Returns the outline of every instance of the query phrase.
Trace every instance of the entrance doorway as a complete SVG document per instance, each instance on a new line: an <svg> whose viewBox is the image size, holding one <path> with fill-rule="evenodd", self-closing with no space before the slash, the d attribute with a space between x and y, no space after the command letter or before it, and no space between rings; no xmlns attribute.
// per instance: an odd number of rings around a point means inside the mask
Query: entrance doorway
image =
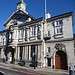
<svg viewBox="0 0 75 75"><path fill-rule="evenodd" d="M20 46L20 52L19 57L20 55L20 62L22 60L23 48L24 47Z"/></svg>
<svg viewBox="0 0 75 75"><path fill-rule="evenodd" d="M68 69L67 62L67 56L65 52L61 51L57 51L55 57L55 69L62 69L67 70Z"/></svg>
<svg viewBox="0 0 75 75"><path fill-rule="evenodd" d="M47 58L47 65L50 66L51 66L51 58Z"/></svg>
<svg viewBox="0 0 75 75"><path fill-rule="evenodd" d="M37 53L36 49L37 45L31 45L31 59L32 57L30 66L35 68L36 66L37 68Z"/></svg>

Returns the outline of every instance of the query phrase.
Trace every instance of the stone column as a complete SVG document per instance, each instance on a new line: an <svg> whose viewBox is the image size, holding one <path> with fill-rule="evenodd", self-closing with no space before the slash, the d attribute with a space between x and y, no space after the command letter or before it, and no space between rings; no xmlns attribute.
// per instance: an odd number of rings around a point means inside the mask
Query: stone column
<svg viewBox="0 0 75 75"><path fill-rule="evenodd" d="M25 47L25 61L26 59L26 45Z"/></svg>
<svg viewBox="0 0 75 75"><path fill-rule="evenodd" d="M3 58L4 56L4 52L2 47L1 52L0 58Z"/></svg>
<svg viewBox="0 0 75 75"><path fill-rule="evenodd" d="M29 46L29 60L31 60L31 46Z"/></svg>
<svg viewBox="0 0 75 75"><path fill-rule="evenodd" d="M20 59L20 55L19 57L20 53L20 47L18 45L18 49L17 52L18 50L17 55L18 53L17 58L19 61Z"/></svg>
<svg viewBox="0 0 75 75"><path fill-rule="evenodd" d="M28 61L28 45L27 48L26 52L27 56L26 55Z"/></svg>
<svg viewBox="0 0 75 75"><path fill-rule="evenodd" d="M25 59L25 46L23 47L24 51L24 61Z"/></svg>
<svg viewBox="0 0 75 75"><path fill-rule="evenodd" d="M42 67L47 67L47 63L46 52L46 44L44 40L43 40L42 45L40 46L42 46L41 48L42 52L41 50L41 55L42 59L41 57Z"/></svg>
<svg viewBox="0 0 75 75"><path fill-rule="evenodd" d="M37 54L38 58L37 56L38 60L37 59L38 62L38 67L41 67L41 58L42 60L41 55L41 45L38 45L38 56Z"/></svg>
<svg viewBox="0 0 75 75"><path fill-rule="evenodd" d="M25 59L28 60L28 48L27 47L29 46L26 46L25 49Z"/></svg>
<svg viewBox="0 0 75 75"><path fill-rule="evenodd" d="M18 49L16 45L15 50L15 61L18 57Z"/></svg>
<svg viewBox="0 0 75 75"><path fill-rule="evenodd" d="M38 45L38 61L41 61L41 45Z"/></svg>
<svg viewBox="0 0 75 75"><path fill-rule="evenodd" d="M52 62L53 58L54 57L51 57L51 69L53 64Z"/></svg>
<svg viewBox="0 0 75 75"><path fill-rule="evenodd" d="M44 52L43 43L42 41L41 50L41 69L43 67L44 63Z"/></svg>
<svg viewBox="0 0 75 75"><path fill-rule="evenodd" d="M44 56L43 54L44 57L44 61L43 59L44 62L43 67L46 67L46 45L44 40L43 44Z"/></svg>
<svg viewBox="0 0 75 75"><path fill-rule="evenodd" d="M23 48L22 59L24 60L25 53L24 50L24 46Z"/></svg>
<svg viewBox="0 0 75 75"><path fill-rule="evenodd" d="M55 69L55 52L54 54L53 61L54 61L53 65Z"/></svg>
<svg viewBox="0 0 75 75"><path fill-rule="evenodd" d="M35 53L37 57L38 55L38 51L37 48L38 50L38 45L35 45Z"/></svg>

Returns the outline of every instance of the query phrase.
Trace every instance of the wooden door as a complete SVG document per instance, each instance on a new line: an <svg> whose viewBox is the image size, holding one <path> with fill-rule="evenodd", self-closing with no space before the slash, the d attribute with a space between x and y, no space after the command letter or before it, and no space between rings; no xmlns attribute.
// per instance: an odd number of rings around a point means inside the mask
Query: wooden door
<svg viewBox="0 0 75 75"><path fill-rule="evenodd" d="M61 59L60 55L56 54L55 57L55 69L61 69Z"/></svg>

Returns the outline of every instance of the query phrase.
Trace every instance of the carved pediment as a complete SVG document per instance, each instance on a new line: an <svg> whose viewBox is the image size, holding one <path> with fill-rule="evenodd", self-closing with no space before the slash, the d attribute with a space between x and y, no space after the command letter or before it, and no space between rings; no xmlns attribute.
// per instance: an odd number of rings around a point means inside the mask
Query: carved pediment
<svg viewBox="0 0 75 75"><path fill-rule="evenodd" d="M55 46L56 50L60 50L65 52L66 50L66 49L65 45L61 43L57 43Z"/></svg>
<svg viewBox="0 0 75 75"><path fill-rule="evenodd" d="M16 22L20 24L21 23L30 22L31 20L35 20L33 17L28 14L27 14L24 12L20 10L18 11L17 11L13 13L12 14L7 20L4 24L5 27L6 25L6 28L9 28L10 25L12 25L16 24Z"/></svg>

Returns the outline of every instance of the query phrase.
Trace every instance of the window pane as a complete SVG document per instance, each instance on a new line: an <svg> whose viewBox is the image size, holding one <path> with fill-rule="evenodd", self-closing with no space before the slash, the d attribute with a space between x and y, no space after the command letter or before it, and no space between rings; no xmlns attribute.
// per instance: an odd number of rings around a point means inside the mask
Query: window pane
<svg viewBox="0 0 75 75"><path fill-rule="evenodd" d="M48 51L50 54L50 47L48 47Z"/></svg>
<svg viewBox="0 0 75 75"><path fill-rule="evenodd" d="M63 20L59 20L57 21L56 21L52 24L55 26L59 26L63 25Z"/></svg>
<svg viewBox="0 0 75 75"><path fill-rule="evenodd" d="M63 20L59 20L59 24L63 24Z"/></svg>
<svg viewBox="0 0 75 75"><path fill-rule="evenodd" d="M37 28L37 38L40 39L41 39L41 28L40 24Z"/></svg>
<svg viewBox="0 0 75 75"><path fill-rule="evenodd" d="M31 28L30 26L30 36L32 37L36 35L36 26L32 26Z"/></svg>
<svg viewBox="0 0 75 75"><path fill-rule="evenodd" d="M55 27L55 34L62 34L63 33L62 28L63 27Z"/></svg>
<svg viewBox="0 0 75 75"><path fill-rule="evenodd" d="M27 29L25 29L25 41L27 41Z"/></svg>
<svg viewBox="0 0 75 75"><path fill-rule="evenodd" d="M48 31L48 36L50 36L50 31Z"/></svg>

